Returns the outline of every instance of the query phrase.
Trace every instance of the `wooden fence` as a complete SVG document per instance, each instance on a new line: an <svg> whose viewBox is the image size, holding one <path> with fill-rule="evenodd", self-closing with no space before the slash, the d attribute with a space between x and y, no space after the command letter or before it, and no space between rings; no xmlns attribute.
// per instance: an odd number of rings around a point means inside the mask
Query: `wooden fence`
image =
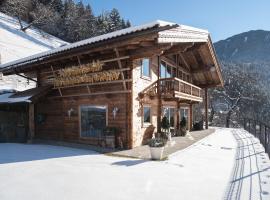
<svg viewBox="0 0 270 200"><path fill-rule="evenodd" d="M270 127L264 123L256 121L257 120L249 119L245 118L244 121L244 129L251 133L252 134L257 138L259 139L261 144L264 146L265 150L266 154L267 152L270 158Z"/></svg>

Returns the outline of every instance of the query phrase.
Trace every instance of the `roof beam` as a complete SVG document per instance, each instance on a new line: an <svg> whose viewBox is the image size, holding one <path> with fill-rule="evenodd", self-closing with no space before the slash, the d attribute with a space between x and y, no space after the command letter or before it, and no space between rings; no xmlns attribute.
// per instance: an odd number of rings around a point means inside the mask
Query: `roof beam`
<svg viewBox="0 0 270 200"><path fill-rule="evenodd" d="M33 81L37 83L37 80L33 79L18 73L15 74L28 80L29 80Z"/></svg>
<svg viewBox="0 0 270 200"><path fill-rule="evenodd" d="M203 66L199 68L191 70L191 73L195 74L199 73L208 72L212 72L216 70L215 66L211 65L207 65L209 66Z"/></svg>

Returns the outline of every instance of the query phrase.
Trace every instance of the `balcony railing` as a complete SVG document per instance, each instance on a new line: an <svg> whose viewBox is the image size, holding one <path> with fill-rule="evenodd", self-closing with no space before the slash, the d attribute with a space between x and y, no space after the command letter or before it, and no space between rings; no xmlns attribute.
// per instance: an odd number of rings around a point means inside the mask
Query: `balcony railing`
<svg viewBox="0 0 270 200"><path fill-rule="evenodd" d="M184 99L199 101L203 101L202 100L201 88L198 87L192 84L177 78L166 78L158 80L160 81L160 87L161 95L167 97L178 97Z"/></svg>

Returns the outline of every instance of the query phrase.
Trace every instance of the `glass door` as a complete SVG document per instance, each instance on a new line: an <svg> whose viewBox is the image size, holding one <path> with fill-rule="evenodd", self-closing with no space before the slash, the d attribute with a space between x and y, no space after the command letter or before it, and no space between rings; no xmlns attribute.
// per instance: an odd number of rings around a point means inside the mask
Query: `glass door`
<svg viewBox="0 0 270 200"><path fill-rule="evenodd" d="M184 108L180 108L180 120L179 118L180 121L179 122L180 124L183 119L184 117L186 121L186 126L187 130L189 126L188 127L189 121L189 108L188 108L182 107Z"/></svg>
<svg viewBox="0 0 270 200"><path fill-rule="evenodd" d="M164 107L163 110L163 116L166 116L169 122L170 126L170 132L173 133L174 131L174 127L175 125L174 120L175 122L174 118L175 112L175 108L171 107Z"/></svg>

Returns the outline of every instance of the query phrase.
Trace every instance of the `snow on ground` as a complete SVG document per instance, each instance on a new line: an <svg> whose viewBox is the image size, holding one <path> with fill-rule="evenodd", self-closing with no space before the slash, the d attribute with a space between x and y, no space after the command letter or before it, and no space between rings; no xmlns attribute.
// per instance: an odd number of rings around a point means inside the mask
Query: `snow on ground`
<svg viewBox="0 0 270 200"><path fill-rule="evenodd" d="M44 145L0 144L0 199L18 199L22 200L31 199L102 199L113 199L122 200L133 199L188 199L192 200L199 199L215 200L220 199L270 199L270 163L258 140L243 130L231 129L217 129L215 133L189 147L170 156L168 160L159 162L107 156L90 151L63 147Z"/></svg>

